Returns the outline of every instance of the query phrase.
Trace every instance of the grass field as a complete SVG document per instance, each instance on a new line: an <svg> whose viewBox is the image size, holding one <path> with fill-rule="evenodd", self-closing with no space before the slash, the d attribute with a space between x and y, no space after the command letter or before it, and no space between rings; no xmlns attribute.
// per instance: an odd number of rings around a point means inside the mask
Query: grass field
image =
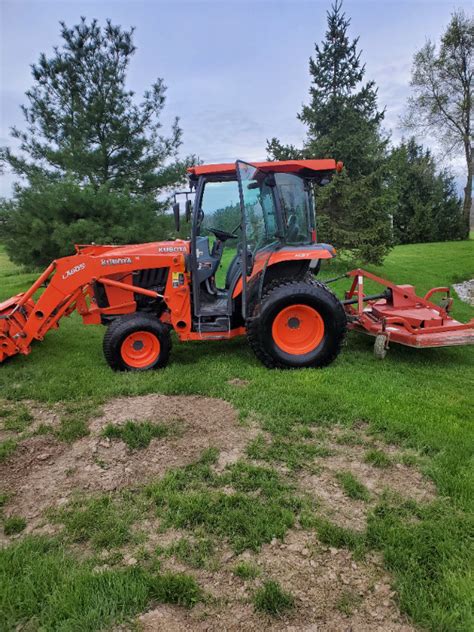
<svg viewBox="0 0 474 632"><path fill-rule="evenodd" d="M33 348L30 357L17 357L0 367L0 392L7 420L17 433L0 444L0 458L8 462L28 434L27 412L22 418L21 400L35 400L51 407L60 401L66 411L57 434L58 440L73 442L88 433L89 416L110 398L158 393L169 395L198 395L225 399L235 408L242 423L255 418L266 439L250 438L246 457L220 475L213 472L213 454L184 471L177 470L138 491L131 500L120 495L108 504L93 496L68 509L58 519L65 529L55 536L20 536L0 552L0 602L7 630L30 620L33 629L95 630L143 611L151 601L192 605L203 598L192 574L169 574L154 567L148 557L132 568L112 564L102 575L93 571L97 553L77 555L73 534L81 533L82 541L97 543L102 537L117 536L117 548L126 541L132 524L152 508L167 526L199 534L200 549L187 543L165 553L206 565L217 542L225 542L240 554L245 549L257 551L274 536L281 539L296 522L330 546L351 550L361 558L380 550L397 592L397 603L415 624L432 630L463 631L474 629L473 578L474 433L473 416L474 353L471 347L419 350L393 346L382 363L373 359L371 339L351 332L339 359L325 370L269 371L259 364L242 338L227 342L174 344L170 365L164 370L142 374L119 374L111 372L102 356L102 327L83 326L75 314ZM325 460L324 452L305 440L336 427L343 430L348 444L362 424L374 440L397 446L436 485L436 498L421 503L386 494L371 507L363 532L337 527L312 505L292 493L295 474ZM414 284L420 294L434 286L454 283L474 277L474 241L395 247L382 267L371 270L395 281ZM239 572L251 582L264 582L255 594L255 612L267 609L268 616L299 609L293 598L241 562ZM36 275L17 270L0 249L0 301L26 288ZM342 491L355 502L364 503L369 495L364 485L343 470L336 477ZM129 426L129 445L136 446L167 434ZM394 467L382 448L382 456L366 451L366 462L374 468ZM474 309L456 299L454 315L464 321L474 316ZM344 269L339 262L321 270L321 278L335 276ZM253 524L251 533L238 531L242 512ZM10 519L8 490L3 493L5 520ZM349 609L353 597L342 597L341 608ZM235 496L226 496L227 485L235 490ZM99 525L99 532L90 533L91 524ZM121 433L109 430L111 438ZM78 516L87 523L77 525Z"/></svg>

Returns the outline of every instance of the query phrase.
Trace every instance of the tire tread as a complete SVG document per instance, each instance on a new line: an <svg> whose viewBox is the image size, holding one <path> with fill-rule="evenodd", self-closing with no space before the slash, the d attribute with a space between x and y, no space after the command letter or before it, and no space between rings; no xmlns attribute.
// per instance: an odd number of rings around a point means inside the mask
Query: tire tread
<svg viewBox="0 0 474 632"><path fill-rule="evenodd" d="M150 327L150 324L156 330L160 337L160 355L157 364L152 368L161 368L167 365L172 345L169 328L159 321L155 315L138 312L121 316L113 320L108 326L103 339L103 350L104 356L109 366L116 371L123 371L127 369L121 360L120 355L117 351L117 346L118 342L127 331L131 332L133 329L130 325L131 322L137 330L141 327Z"/></svg>
<svg viewBox="0 0 474 632"><path fill-rule="evenodd" d="M261 307L272 298L272 294L278 290L286 287L307 285L324 290L329 302L332 303L333 311L337 318L338 324L339 335L329 354L324 358L324 362L317 366L326 366L335 360L339 354L344 343L347 330L347 321L345 313L341 303L333 291L328 288L325 284L317 280L311 275L307 274L302 280L278 279L271 282L265 288L260 303L255 306L253 316L247 320L247 340L252 350L256 356L267 368L296 369L296 366L290 366L269 354L264 347L261 335L262 329L262 324L260 320Z"/></svg>

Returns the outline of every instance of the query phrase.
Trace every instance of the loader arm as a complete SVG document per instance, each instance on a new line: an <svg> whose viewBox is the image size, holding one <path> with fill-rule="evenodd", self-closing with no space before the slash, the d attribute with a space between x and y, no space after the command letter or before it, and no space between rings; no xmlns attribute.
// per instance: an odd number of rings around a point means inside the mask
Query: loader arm
<svg viewBox="0 0 474 632"><path fill-rule="evenodd" d="M26 292L11 298L0 304L0 362L13 355L30 353L32 340L42 340L48 331L57 327L61 318L77 310L86 324L100 324L104 317L112 318L117 315L132 313L137 310L136 294L163 302L160 311L173 323L180 323L180 328L184 333L191 330L188 282L185 265L185 255L188 251L188 242L171 242L174 246L168 246L166 242L136 246L77 246L77 255L54 260ZM161 277L168 279L162 292L134 284L134 275L145 270L162 270L167 273ZM100 306L95 294L98 287L106 294L107 304ZM172 282L178 276L182 285L178 287Z"/></svg>

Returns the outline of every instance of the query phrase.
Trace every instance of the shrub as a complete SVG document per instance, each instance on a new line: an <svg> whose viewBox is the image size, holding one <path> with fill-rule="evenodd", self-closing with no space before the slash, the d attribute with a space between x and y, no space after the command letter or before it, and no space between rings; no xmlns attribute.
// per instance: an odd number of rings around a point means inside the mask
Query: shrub
<svg viewBox="0 0 474 632"><path fill-rule="evenodd" d="M134 243L147 242L163 233L162 221L157 214L157 204L152 196L138 195L132 196L125 192L111 191L106 185L97 190L90 186L82 187L72 181L62 180L51 182L41 182L27 188L18 189L13 200L3 204L3 214L2 237L8 254L13 262L31 267L46 267L53 259L74 254L74 243Z"/></svg>

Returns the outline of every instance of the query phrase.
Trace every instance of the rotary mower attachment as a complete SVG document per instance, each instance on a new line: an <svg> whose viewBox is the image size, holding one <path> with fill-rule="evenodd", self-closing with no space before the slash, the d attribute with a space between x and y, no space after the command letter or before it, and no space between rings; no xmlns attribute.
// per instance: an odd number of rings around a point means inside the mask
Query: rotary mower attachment
<svg viewBox="0 0 474 632"><path fill-rule="evenodd" d="M440 347L474 344L474 319L464 324L453 319L449 314L453 302L449 287L437 287L430 289L424 297L417 296L413 285L398 285L361 269L355 269L342 276L353 279L350 290L346 292L343 304L348 318L348 328L375 337L374 355L381 360L385 357L390 342L417 348ZM384 287L383 291L377 294L364 294L365 278ZM435 294L443 294L438 305L430 300Z"/></svg>

